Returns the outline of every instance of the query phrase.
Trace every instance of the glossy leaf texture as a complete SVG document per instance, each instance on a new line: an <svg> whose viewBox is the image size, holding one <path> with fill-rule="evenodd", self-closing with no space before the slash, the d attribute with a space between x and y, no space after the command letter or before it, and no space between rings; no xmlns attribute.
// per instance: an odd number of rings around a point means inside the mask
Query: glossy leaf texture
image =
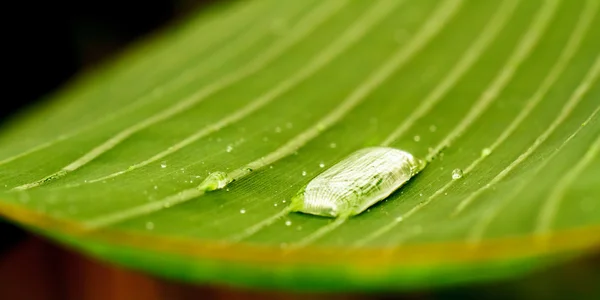
<svg viewBox="0 0 600 300"><path fill-rule="evenodd" d="M189 281L312 290L410 288L513 276L589 251L599 244L600 229L600 0L570 1L379 0L375 1L317 0L295 1L264 0L221 3L127 52L106 67L86 75L52 97L4 124L0 134L0 212L7 218L104 259L163 276ZM289 199L308 181L355 150L372 146L387 146L402 149L430 162L424 170L393 195L356 217L336 220L288 212ZM221 189L205 191L216 182L200 185L211 173L233 180ZM453 180L454 169L461 169L463 176Z"/></svg>

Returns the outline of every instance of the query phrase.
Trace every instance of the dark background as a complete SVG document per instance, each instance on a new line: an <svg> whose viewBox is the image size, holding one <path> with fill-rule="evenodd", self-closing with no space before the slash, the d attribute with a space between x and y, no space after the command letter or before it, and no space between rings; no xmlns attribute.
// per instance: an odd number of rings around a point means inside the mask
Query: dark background
<svg viewBox="0 0 600 300"><path fill-rule="evenodd" d="M130 43L181 18L191 9L202 9L220 0L86 0L80 1L56 0L0 1L0 14L2 21L2 52L3 94L10 97L3 97L0 109L0 120L4 120L16 111L38 99L62 85L79 71L101 63L109 57L116 54Z"/></svg>
<svg viewBox="0 0 600 300"><path fill-rule="evenodd" d="M91 259L32 235L0 219L0 299L195 299L206 298L229 299L303 299L307 298L334 299L434 299L445 298L468 299L595 299L600 299L600 255L583 257L570 263L523 277L501 282L416 291L408 293L396 293L329 295L301 294L259 291L210 286L195 286L163 280ZM102 63L131 43L182 18L192 9L202 9L220 0L94 0L72 1L61 0L37 1L5 1L1 4L2 36L2 52L3 94L0 110L0 124L16 112L58 88L78 73Z"/></svg>

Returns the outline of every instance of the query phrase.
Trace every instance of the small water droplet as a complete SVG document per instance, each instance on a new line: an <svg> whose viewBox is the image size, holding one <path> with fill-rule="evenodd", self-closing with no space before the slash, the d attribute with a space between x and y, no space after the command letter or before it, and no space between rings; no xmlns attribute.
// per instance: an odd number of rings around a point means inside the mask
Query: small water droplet
<svg viewBox="0 0 600 300"><path fill-rule="evenodd" d="M462 170L457 168L452 171L452 179L455 180L462 178L463 174L463 171Z"/></svg>
<svg viewBox="0 0 600 300"><path fill-rule="evenodd" d="M246 212L246 210L245 209L241 209L240 212L241 214L245 214Z"/></svg>
<svg viewBox="0 0 600 300"><path fill-rule="evenodd" d="M429 130L431 132L435 132L437 130L437 126L435 125L430 125Z"/></svg>
<svg viewBox="0 0 600 300"><path fill-rule="evenodd" d="M281 126L280 128L279 126L275 128L275 132L277 133L281 133L282 131Z"/></svg>
<svg viewBox="0 0 600 300"><path fill-rule="evenodd" d="M325 164L321 162L319 165L320 168L324 168L325 166Z"/></svg>
<svg viewBox="0 0 600 300"><path fill-rule="evenodd" d="M160 165L161 167L162 168L166 168L167 167L167 163L163 161L163 163L162 161Z"/></svg>
<svg viewBox="0 0 600 300"><path fill-rule="evenodd" d="M226 192L229 192L231 190L228 188L227 187Z"/></svg>
<svg viewBox="0 0 600 300"><path fill-rule="evenodd" d="M423 195L423 193L419 193L419 196L422 197Z"/></svg>
<svg viewBox="0 0 600 300"><path fill-rule="evenodd" d="M302 171L302 176L306 176L307 174L307 172L306 171Z"/></svg>
<svg viewBox="0 0 600 300"><path fill-rule="evenodd" d="M481 155L483 157L485 157L490 155L492 151L490 148L484 148L483 150L482 148Z"/></svg>
<svg viewBox="0 0 600 300"><path fill-rule="evenodd" d="M147 230L153 230L154 228L154 223L152 222L146 222L145 226Z"/></svg>
<svg viewBox="0 0 600 300"><path fill-rule="evenodd" d="M273 165L271 165L270 164L269 169L273 169Z"/></svg>
<svg viewBox="0 0 600 300"><path fill-rule="evenodd" d="M286 222L285 220L285 225L287 226L291 226L292 225L292 221L291 220L287 220Z"/></svg>
<svg viewBox="0 0 600 300"><path fill-rule="evenodd" d="M231 151L232 153L233 147L232 145L228 145L226 149L226 152L230 153Z"/></svg>
<svg viewBox="0 0 600 300"><path fill-rule="evenodd" d="M282 203L286 203L286 202L285 198L283 201L282 199Z"/></svg>
<svg viewBox="0 0 600 300"><path fill-rule="evenodd" d="M418 135L415 135L413 138L413 139L415 142L419 142L421 139L422 138Z"/></svg>
<svg viewBox="0 0 600 300"><path fill-rule="evenodd" d="M329 147L332 148L336 148L337 146L337 144L332 142L333 143L330 143Z"/></svg>
<svg viewBox="0 0 600 300"><path fill-rule="evenodd" d="M296 227L296 230L301 231L302 229L302 225L301 227L300 225Z"/></svg>
<svg viewBox="0 0 600 300"><path fill-rule="evenodd" d="M278 203L274 203L274 206L277 207L278 205Z"/></svg>
<svg viewBox="0 0 600 300"><path fill-rule="evenodd" d="M229 184L232 180L227 173L219 171L210 173L198 187L199 190L206 191L211 191L224 188L228 184Z"/></svg>

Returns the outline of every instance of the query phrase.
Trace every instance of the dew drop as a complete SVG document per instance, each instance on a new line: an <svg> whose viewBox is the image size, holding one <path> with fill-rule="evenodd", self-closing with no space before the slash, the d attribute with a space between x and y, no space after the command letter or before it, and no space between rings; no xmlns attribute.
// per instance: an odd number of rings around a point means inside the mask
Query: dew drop
<svg viewBox="0 0 600 300"><path fill-rule="evenodd" d="M286 222L285 220L285 225L287 226L291 226L292 225L292 221L291 220L287 220Z"/></svg>
<svg viewBox="0 0 600 300"><path fill-rule="evenodd" d="M152 222L146 222L145 227L148 230L153 230L154 228L154 223Z"/></svg>
<svg viewBox="0 0 600 300"><path fill-rule="evenodd" d="M306 171L302 171L302 176L306 176L307 174L307 172Z"/></svg>
<svg viewBox="0 0 600 300"><path fill-rule="evenodd" d="M482 148L481 155L482 157L486 157L490 155L492 151L490 148L484 148L483 150Z"/></svg>
<svg viewBox="0 0 600 300"><path fill-rule="evenodd" d="M277 207L278 205L278 203L274 203L274 207Z"/></svg>
<svg viewBox="0 0 600 300"><path fill-rule="evenodd" d="M232 180L227 173L219 171L208 174L206 178L198 187L199 190L204 191L211 191L221 189L231 182Z"/></svg>
<svg viewBox="0 0 600 300"><path fill-rule="evenodd" d="M275 132L277 133L281 133L282 131L281 126L280 128L279 126L275 128Z"/></svg>
<svg viewBox="0 0 600 300"><path fill-rule="evenodd" d="M319 165L320 168L324 168L325 166L325 164L321 162Z"/></svg>
<svg viewBox="0 0 600 300"><path fill-rule="evenodd" d="M167 164L164 160L163 163L162 161L160 165L161 167L162 168L166 168L167 166Z"/></svg>
<svg viewBox="0 0 600 300"><path fill-rule="evenodd" d="M156 186L155 184L153 188L155 189L153 190L155 190L159 189L158 188L157 184Z"/></svg>
<svg viewBox="0 0 600 300"><path fill-rule="evenodd" d="M462 170L457 168L452 171L452 179L455 180L462 178L463 174L463 171Z"/></svg>
<svg viewBox="0 0 600 300"><path fill-rule="evenodd" d="M371 147L357 151L331 167L314 178L298 191L291 201L291 210L304 213L329 217L339 217L346 218L363 212L376 202L384 200L387 196L399 188L424 168L426 163L414 157L410 153L396 149L384 147ZM320 167L324 168L325 164L321 162Z"/></svg>
<svg viewBox="0 0 600 300"><path fill-rule="evenodd" d="M421 139L422 138L418 135L415 135L413 138L413 139L415 142L419 142Z"/></svg>
<svg viewBox="0 0 600 300"><path fill-rule="evenodd" d="M230 153L231 151L232 153L233 147L232 145L228 145L226 149L226 152Z"/></svg>
<svg viewBox="0 0 600 300"><path fill-rule="evenodd" d="M337 147L337 144L332 142L333 143L330 143L329 147L332 148L332 149Z"/></svg>
<svg viewBox="0 0 600 300"><path fill-rule="evenodd" d="M246 212L246 210L245 209L241 209L240 212L240 214L245 214Z"/></svg>

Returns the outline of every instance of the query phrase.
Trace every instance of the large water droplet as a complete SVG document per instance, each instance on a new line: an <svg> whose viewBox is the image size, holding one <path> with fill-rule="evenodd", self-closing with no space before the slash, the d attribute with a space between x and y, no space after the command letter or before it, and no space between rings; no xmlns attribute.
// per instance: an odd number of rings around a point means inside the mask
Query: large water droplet
<svg viewBox="0 0 600 300"><path fill-rule="evenodd" d="M295 211L322 216L346 218L360 213L375 203L384 199L422 170L425 166L425 162L415 158L409 153L396 149L384 147L373 147L357 151L338 163L334 165L313 179L294 196L291 201L291 211ZM319 167L325 167L322 162Z"/></svg>
<svg viewBox="0 0 600 300"><path fill-rule="evenodd" d="M164 160L163 163L162 161L160 165L161 167L162 168L166 168L167 166L167 164Z"/></svg>
<svg viewBox="0 0 600 300"><path fill-rule="evenodd" d="M462 178L463 174L463 171L461 169L457 168L452 171L452 179L455 180Z"/></svg>

